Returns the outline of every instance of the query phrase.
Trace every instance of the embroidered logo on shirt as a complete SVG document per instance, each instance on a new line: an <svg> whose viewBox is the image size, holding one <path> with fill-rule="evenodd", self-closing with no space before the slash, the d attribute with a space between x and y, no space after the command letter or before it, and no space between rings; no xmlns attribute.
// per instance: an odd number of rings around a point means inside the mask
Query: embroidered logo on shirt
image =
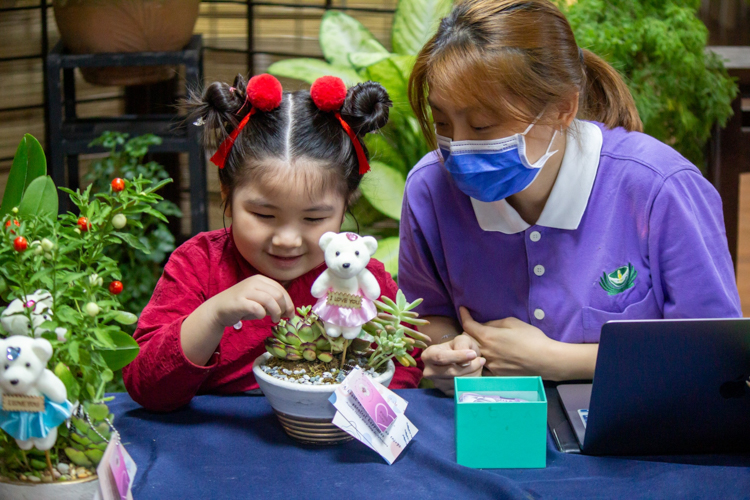
<svg viewBox="0 0 750 500"><path fill-rule="evenodd" d="M637 270L629 262L628 265L621 267L610 273L604 272L599 282L600 286L611 296L621 293L634 286L634 282L637 276Z"/></svg>

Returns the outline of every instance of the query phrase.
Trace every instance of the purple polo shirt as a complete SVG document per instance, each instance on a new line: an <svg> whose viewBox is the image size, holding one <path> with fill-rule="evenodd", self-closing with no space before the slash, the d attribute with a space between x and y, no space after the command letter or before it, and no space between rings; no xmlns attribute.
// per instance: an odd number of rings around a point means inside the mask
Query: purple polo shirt
<svg viewBox="0 0 750 500"><path fill-rule="evenodd" d="M583 132L577 137L568 137L565 156L553 190L537 225L528 226L504 200L485 206L459 191L435 153L427 154L409 174L406 185L400 233L399 286L410 300L423 297L418 313L458 318L458 306L466 306L478 322L514 317L538 327L552 339L573 343L598 343L602 324L612 320L683 318L741 317L741 310L731 258L728 251L720 196L695 166L670 147L646 135L618 129L610 130L598 123L578 122Z"/></svg>

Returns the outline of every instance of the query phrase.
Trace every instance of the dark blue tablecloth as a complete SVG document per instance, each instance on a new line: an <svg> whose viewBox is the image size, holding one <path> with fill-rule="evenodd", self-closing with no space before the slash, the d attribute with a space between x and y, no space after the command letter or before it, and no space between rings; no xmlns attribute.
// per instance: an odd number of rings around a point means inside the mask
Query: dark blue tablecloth
<svg viewBox="0 0 750 500"><path fill-rule="evenodd" d="M559 453L548 438L547 469L505 470L475 470L456 465L454 437L454 402L433 390L403 390L398 393L409 401L407 415L420 431L396 463L389 466L374 452L357 441L334 447L300 446L285 435L265 398L257 396L198 396L185 408L169 414L157 414L142 409L125 394L118 394L110 406L116 416L115 424L138 467L133 493L136 500L159 499L315 499L335 500L368 499L520 498L750 498L750 456L708 456L635 459L592 457Z"/></svg>

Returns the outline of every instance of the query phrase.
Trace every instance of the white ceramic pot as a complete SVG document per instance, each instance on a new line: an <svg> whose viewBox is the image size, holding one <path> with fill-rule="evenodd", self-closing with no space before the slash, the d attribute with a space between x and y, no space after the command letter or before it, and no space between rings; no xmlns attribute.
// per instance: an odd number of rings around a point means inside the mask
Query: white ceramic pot
<svg viewBox="0 0 750 500"><path fill-rule="evenodd" d="M284 381L267 374L261 369L273 356L269 353L264 353L254 361L253 372L261 389L280 420L286 432L292 437L303 442L318 444L335 444L349 440L350 436L331 423L336 411L333 405L329 402L329 398L338 385L305 385ZM374 380L387 387L390 383L395 372L395 367L393 361L389 359L386 371Z"/></svg>
<svg viewBox="0 0 750 500"><path fill-rule="evenodd" d="M27 500L91 500L99 488L99 482L97 477L90 478L59 483L39 483L15 482L6 482L0 481L0 499Z"/></svg>

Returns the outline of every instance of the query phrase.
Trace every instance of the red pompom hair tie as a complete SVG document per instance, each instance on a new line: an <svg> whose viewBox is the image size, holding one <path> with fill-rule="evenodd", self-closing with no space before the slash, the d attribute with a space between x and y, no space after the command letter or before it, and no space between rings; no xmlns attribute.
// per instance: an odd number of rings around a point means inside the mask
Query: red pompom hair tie
<svg viewBox="0 0 750 500"><path fill-rule="evenodd" d="M347 95L347 89L345 84L342 79L334 76L324 76L314 81L309 92L314 103L321 111L328 112L333 112L350 138L355 148L359 165L359 174L362 175L368 172L370 168L368 161L361 144L356 135L348 124L342 117L339 112L342 107Z"/></svg>
<svg viewBox="0 0 750 500"><path fill-rule="evenodd" d="M249 102L251 106L250 111L226 139L221 144L214 155L211 158L211 162L220 168L224 168L227 157L240 133L249 121L252 115L258 111L269 112L279 107L282 100L282 87L279 81L273 76L269 74L263 74L252 77L249 81L246 88L246 98L244 106Z"/></svg>

